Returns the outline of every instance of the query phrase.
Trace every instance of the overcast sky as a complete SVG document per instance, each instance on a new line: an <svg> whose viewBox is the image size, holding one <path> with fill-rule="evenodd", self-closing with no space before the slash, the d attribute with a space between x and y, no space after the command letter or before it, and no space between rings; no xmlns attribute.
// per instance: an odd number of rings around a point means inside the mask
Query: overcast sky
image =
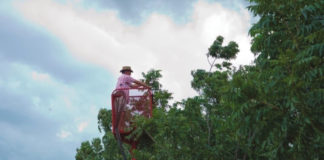
<svg viewBox="0 0 324 160"><path fill-rule="evenodd" d="M190 72L195 69L208 69L206 55L208 48L219 34L225 38L225 43L236 41L239 45L240 52L236 60L232 62L237 66L243 64L250 64L254 58L250 51L250 39L248 31L252 24L253 18L246 8L247 4L244 0L95 0L0 0L0 6L0 160L59 160L74 159L75 151L82 141L88 140L100 136L97 127L97 114L100 108L110 108L110 94L114 88L122 66L129 65L134 69L133 77L137 79L141 78L141 74L153 68L162 70L163 77L161 80L163 87L173 93L175 101L196 95L190 86L191 77Z"/></svg>

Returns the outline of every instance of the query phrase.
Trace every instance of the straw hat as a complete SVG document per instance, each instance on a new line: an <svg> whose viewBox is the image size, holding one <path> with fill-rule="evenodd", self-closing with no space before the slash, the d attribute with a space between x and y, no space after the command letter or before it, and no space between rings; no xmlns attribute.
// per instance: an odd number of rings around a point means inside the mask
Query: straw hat
<svg viewBox="0 0 324 160"><path fill-rule="evenodd" d="M133 71L130 66L123 66L121 70L119 71L121 72L125 71L129 71L133 72Z"/></svg>

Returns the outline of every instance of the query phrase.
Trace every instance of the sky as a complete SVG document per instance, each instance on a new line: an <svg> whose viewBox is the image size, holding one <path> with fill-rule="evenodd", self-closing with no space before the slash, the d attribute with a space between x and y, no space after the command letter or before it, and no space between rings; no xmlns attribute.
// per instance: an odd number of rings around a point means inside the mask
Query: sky
<svg viewBox="0 0 324 160"><path fill-rule="evenodd" d="M163 76L161 82L164 88L173 93L174 101L198 95L190 86L191 71L197 69L208 69L209 65L206 56L209 47L219 34L225 38L225 44L232 40L239 44L240 53L233 62L235 66L251 64L254 58L250 50L251 39L248 34L249 29L255 20L245 7L249 4L243 0L119 0L0 0L0 6L0 160L29 160L42 159L46 160L69 159L74 159L76 148L80 146L81 142L100 136L97 126L97 114L101 107L110 109L110 95L114 88L122 66L129 65L134 70L133 77L137 79L142 78L140 73L155 69L160 69Z"/></svg>

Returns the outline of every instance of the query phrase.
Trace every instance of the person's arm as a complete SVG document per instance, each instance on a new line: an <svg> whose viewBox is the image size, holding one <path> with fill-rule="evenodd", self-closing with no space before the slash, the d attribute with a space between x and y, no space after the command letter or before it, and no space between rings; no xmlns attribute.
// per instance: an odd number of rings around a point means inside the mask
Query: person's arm
<svg viewBox="0 0 324 160"><path fill-rule="evenodd" d="M134 80L133 82L138 85L141 86L147 87L148 88L152 88L145 83L141 81L135 80Z"/></svg>

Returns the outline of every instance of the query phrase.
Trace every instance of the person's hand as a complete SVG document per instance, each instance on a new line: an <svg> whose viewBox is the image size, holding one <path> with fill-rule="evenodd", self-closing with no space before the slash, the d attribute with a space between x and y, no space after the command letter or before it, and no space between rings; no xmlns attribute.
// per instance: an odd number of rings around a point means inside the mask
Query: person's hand
<svg viewBox="0 0 324 160"><path fill-rule="evenodd" d="M143 86L138 86L137 90L138 89L140 91L144 91L145 89L145 87Z"/></svg>
<svg viewBox="0 0 324 160"><path fill-rule="evenodd" d="M145 84L145 87L149 89L151 89L151 87L149 85Z"/></svg>
<svg viewBox="0 0 324 160"><path fill-rule="evenodd" d="M140 87L140 85L139 85L135 83L135 84L132 85L131 88L135 89Z"/></svg>

